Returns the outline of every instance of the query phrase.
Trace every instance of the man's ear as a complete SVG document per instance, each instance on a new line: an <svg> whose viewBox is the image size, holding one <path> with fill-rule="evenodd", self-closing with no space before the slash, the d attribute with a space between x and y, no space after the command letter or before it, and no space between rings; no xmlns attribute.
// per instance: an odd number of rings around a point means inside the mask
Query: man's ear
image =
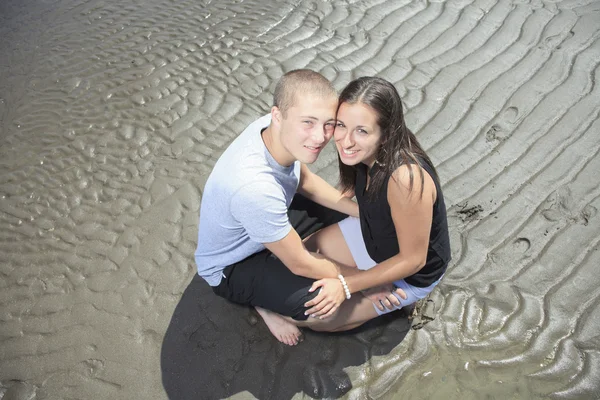
<svg viewBox="0 0 600 400"><path fill-rule="evenodd" d="M271 109L271 122L272 124L276 124L278 126L280 125L283 118L281 110L276 106L273 106Z"/></svg>

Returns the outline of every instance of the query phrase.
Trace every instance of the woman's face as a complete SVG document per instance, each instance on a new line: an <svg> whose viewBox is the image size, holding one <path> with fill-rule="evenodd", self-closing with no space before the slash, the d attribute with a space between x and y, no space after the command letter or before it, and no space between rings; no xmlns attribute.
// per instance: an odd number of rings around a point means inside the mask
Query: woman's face
<svg viewBox="0 0 600 400"><path fill-rule="evenodd" d="M340 105L337 115L337 122L334 133L334 138L336 146L342 162L347 165L356 165L361 162L372 168L378 152L381 135L380 127L377 123L377 114L375 110L368 106L362 103L349 104L344 102Z"/></svg>

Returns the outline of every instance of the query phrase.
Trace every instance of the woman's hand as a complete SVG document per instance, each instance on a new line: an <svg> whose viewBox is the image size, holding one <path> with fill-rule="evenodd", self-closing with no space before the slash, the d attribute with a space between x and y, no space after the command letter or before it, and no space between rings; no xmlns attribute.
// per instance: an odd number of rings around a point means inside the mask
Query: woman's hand
<svg viewBox="0 0 600 400"><path fill-rule="evenodd" d="M321 289L317 296L313 299L305 303L305 307L309 308L304 315L308 315L322 319L330 317L339 307L346 297L341 281L336 278L324 278L313 283L312 287L308 291L313 292L319 288Z"/></svg>
<svg viewBox="0 0 600 400"><path fill-rule="evenodd" d="M389 310L393 310L395 306L400 306L400 302L394 294L397 293L402 299L406 299L407 296L403 290L399 288L397 288L392 284L385 285L368 289L362 291L363 295L371 300L376 307L381 311L385 311L385 307Z"/></svg>

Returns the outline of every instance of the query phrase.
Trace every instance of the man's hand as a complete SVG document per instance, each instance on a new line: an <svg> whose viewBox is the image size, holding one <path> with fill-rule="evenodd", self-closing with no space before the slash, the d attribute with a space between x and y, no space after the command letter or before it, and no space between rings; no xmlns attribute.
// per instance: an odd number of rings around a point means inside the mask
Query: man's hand
<svg viewBox="0 0 600 400"><path fill-rule="evenodd" d="M363 295L370 299L377 308L381 311L385 311L385 307L389 310L393 310L395 306L400 306L400 302L394 294L395 293L399 295L402 299L406 299L407 296L403 290L399 288L397 288L392 284L385 285L368 289L362 291Z"/></svg>
<svg viewBox="0 0 600 400"><path fill-rule="evenodd" d="M321 288L317 296L313 299L305 303L305 307L310 307L305 314L322 319L330 317L339 307L345 299L345 293L341 281L335 278L327 278L315 281L309 291L309 292L313 292L319 288Z"/></svg>

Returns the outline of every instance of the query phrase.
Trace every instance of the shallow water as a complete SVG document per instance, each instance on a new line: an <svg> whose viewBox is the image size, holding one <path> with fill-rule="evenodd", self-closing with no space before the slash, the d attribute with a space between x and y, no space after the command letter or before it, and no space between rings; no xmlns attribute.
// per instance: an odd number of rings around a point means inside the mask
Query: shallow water
<svg viewBox="0 0 600 400"><path fill-rule="evenodd" d="M543 398L592 399L600 394L600 304L599 251L600 90L596 84L600 57L600 1L301 1L136 1L4 0L0 6L0 398L37 399L92 398L166 398L161 381L160 349L173 312L196 269L193 262L199 204L205 180L219 154L248 123L269 109L274 84L285 71L305 67L320 71L340 89L358 75L379 75L395 83L406 105L407 122L434 160L443 182L452 234L453 262L439 290L435 291L436 319L384 354L345 369L353 384L343 395L351 399L370 398ZM330 146L313 167L330 182L336 182L335 150Z"/></svg>

